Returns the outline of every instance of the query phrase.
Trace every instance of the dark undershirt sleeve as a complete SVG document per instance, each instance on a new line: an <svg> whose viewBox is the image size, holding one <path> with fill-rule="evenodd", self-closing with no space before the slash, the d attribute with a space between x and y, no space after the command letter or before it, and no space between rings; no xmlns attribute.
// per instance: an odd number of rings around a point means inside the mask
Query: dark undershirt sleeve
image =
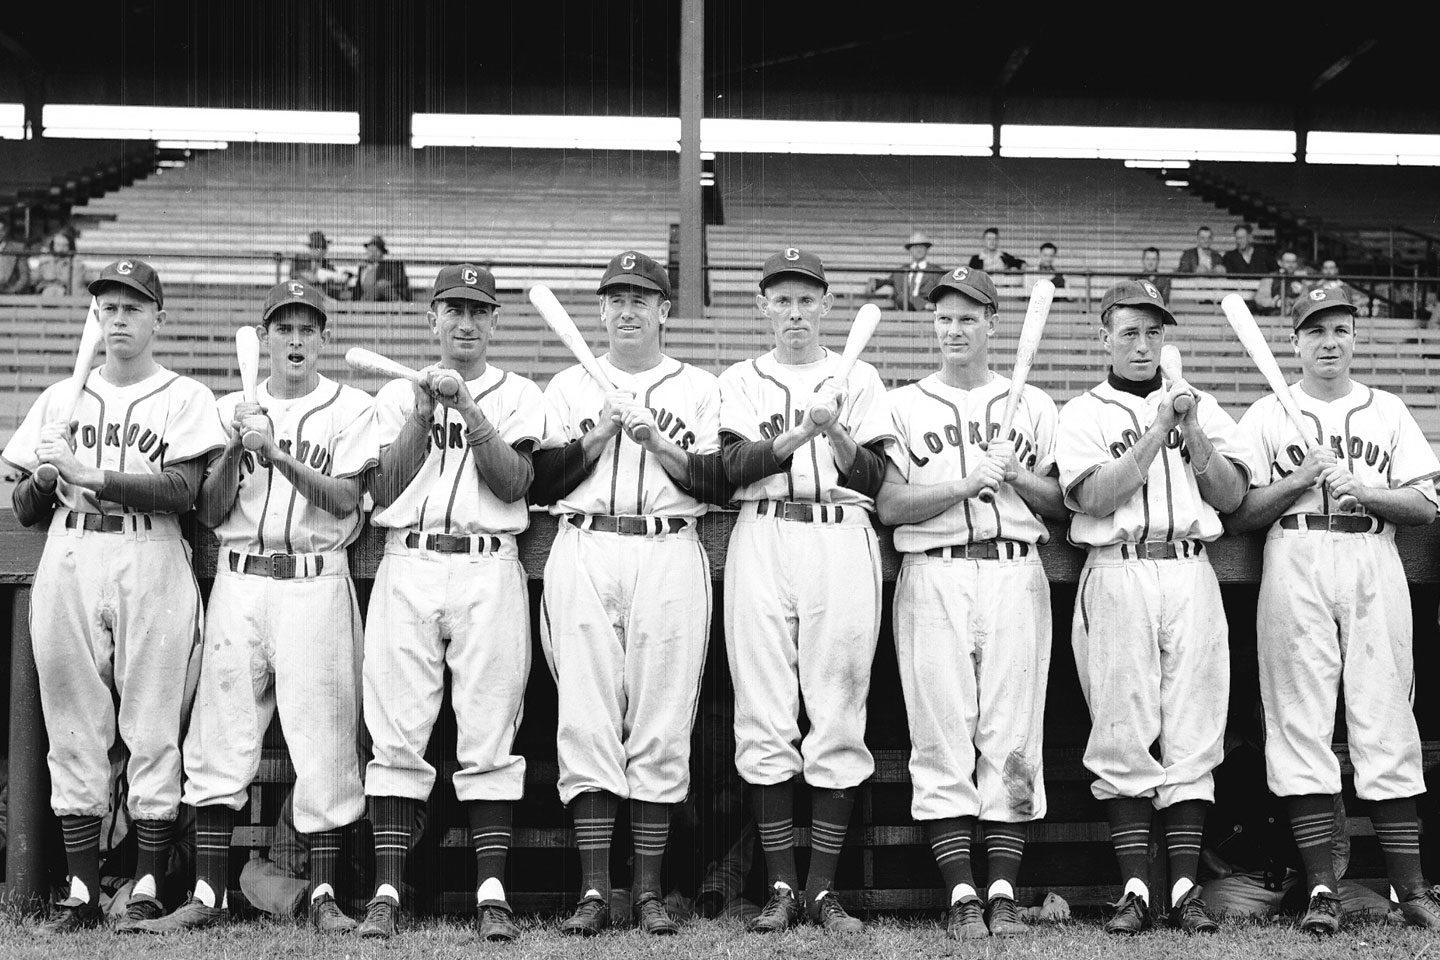
<svg viewBox="0 0 1440 960"><path fill-rule="evenodd" d="M55 486L45 490L37 483L32 475L27 475L17 483L12 492L12 505L18 521L25 527L33 527L48 521L58 503Z"/></svg>
<svg viewBox="0 0 1440 960"><path fill-rule="evenodd" d="M723 455L718 452L706 454L687 454L689 465L689 474L688 483L675 482L678 487L700 501L722 506L728 503L732 497L734 488L728 479Z"/></svg>
<svg viewBox="0 0 1440 960"><path fill-rule="evenodd" d="M726 475L733 486L739 488L758 482L769 476L788 471L791 460L782 461L775 458L773 440L752 441L744 440L732 433L722 433L722 456Z"/></svg>
<svg viewBox="0 0 1440 960"><path fill-rule="evenodd" d="M143 475L105 470L105 482L96 495L101 499L121 504L142 512L183 514L192 508L201 483L207 457L199 457L168 466L156 475Z"/></svg>
<svg viewBox="0 0 1440 960"><path fill-rule="evenodd" d="M530 503L543 506L553 505L573 491L591 472L591 466L586 464L582 439L576 439L559 448L547 448L534 451L533 457L534 477L529 490Z"/></svg>
<svg viewBox="0 0 1440 960"><path fill-rule="evenodd" d="M866 496L873 498L878 495L885 475L887 459L885 454L883 441L877 441L867 445L857 447L856 456L848 472L839 474L840 485Z"/></svg>

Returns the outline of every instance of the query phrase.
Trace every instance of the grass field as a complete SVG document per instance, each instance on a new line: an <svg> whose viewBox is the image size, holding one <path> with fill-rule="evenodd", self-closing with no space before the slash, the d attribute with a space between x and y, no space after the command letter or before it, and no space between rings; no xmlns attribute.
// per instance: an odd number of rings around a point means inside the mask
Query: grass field
<svg viewBox="0 0 1440 960"><path fill-rule="evenodd" d="M1291 922L1227 924L1217 936L1192 939L1165 929L1131 939L1110 938L1093 922L1034 927L1030 937L1009 941L991 940L969 945L947 941L937 923L879 920L858 936L831 937L813 928L800 928L776 938L747 934L739 921L703 921L686 924L678 937L658 939L619 929L587 941L560 936L552 919L528 921L518 944L498 945L477 942L471 930L457 922L433 921L408 929L392 942L361 941L345 937L320 937L305 928L268 922L239 924L168 939L120 937L103 930L62 938L40 938L32 921L0 920L0 956L65 960L259 960L295 957L401 960L446 960L492 953L517 960L588 958L599 960L700 960L740 958L816 960L847 957L899 960L912 957L1006 957L1021 960L1072 960L1146 957L1287 960L1335 958L1440 958L1440 934L1380 923L1357 924L1328 940L1318 941L1298 933Z"/></svg>

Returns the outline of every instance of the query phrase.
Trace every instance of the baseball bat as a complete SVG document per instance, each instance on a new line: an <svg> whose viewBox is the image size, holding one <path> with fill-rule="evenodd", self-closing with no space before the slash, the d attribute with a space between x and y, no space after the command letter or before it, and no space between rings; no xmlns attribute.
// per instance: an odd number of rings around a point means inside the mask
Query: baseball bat
<svg viewBox="0 0 1440 960"><path fill-rule="evenodd" d="M247 324L236 330L235 339L237 362L241 378L243 399L248 404L258 404L259 339L255 328ZM263 447L263 436L256 431L246 431L242 438L242 445L246 450L255 451Z"/></svg>
<svg viewBox="0 0 1440 960"><path fill-rule="evenodd" d="M875 304L867 303L858 310L852 323L842 355L839 369L830 379L835 382L843 384L847 381L851 371L873 335L881 319L881 312ZM811 420L819 426L825 426L830 422L833 412L828 408L814 408L809 413Z"/></svg>
<svg viewBox="0 0 1440 960"><path fill-rule="evenodd" d="M1310 438L1310 427L1292 396L1289 386L1258 324L1241 296L1232 292L1222 299L1222 310L1240 342L1255 363L1289 419L1309 449L1320 445ZM1343 510L1352 510L1357 504L1354 497L1346 496L1338 501L1337 506Z"/></svg>
<svg viewBox="0 0 1440 960"><path fill-rule="evenodd" d="M1162 348L1159 365L1164 376L1172 385L1183 380L1183 362L1178 348L1168 343ZM1184 394L1175 398L1172 407L1178 417L1182 417L1189 413L1195 402L1195 398L1189 394Z"/></svg>
<svg viewBox="0 0 1440 960"><path fill-rule="evenodd" d="M84 324L71 377L65 381L55 397L54 406L59 413L56 419L62 419L68 428L94 361L95 356L104 335L98 314L98 302L93 296ZM56 484L59 476L58 470L53 464L43 463L38 466L34 474L35 479L46 486Z"/></svg>
<svg viewBox="0 0 1440 960"><path fill-rule="evenodd" d="M418 370L400 363L373 351L364 348L354 347L347 350L345 357L347 364L357 371L398 379L405 379L415 382L421 382L423 378ZM443 374L436 377L434 387L436 393L451 396L458 394L459 377L449 374ZM449 381L455 382L455 387L447 392L445 388Z"/></svg>
<svg viewBox="0 0 1440 960"><path fill-rule="evenodd" d="M586 372L608 392L613 392L616 388L604 371L568 313L548 287L537 283L529 289L528 296L548 326L568 349ZM643 424L636 427L630 434L633 440L642 444L650 439L649 427Z"/></svg>
<svg viewBox="0 0 1440 960"><path fill-rule="evenodd" d="M1042 336L1055 293L1055 286L1051 280L1043 278L1035 282L1020 333L1015 362L997 437L1003 440L1008 437ZM981 500L988 503L993 501L994 490L984 490L980 495Z"/></svg>

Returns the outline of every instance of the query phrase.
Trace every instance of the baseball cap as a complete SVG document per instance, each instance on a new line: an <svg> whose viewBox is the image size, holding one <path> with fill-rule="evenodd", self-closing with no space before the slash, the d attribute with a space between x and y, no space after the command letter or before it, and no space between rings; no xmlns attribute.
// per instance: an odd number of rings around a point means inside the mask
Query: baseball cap
<svg viewBox="0 0 1440 960"><path fill-rule="evenodd" d="M321 291L313 285L299 280L288 280L275 285L268 293L262 312L262 322L268 321L273 314L282 307L292 304L301 304L315 310L323 322L328 319L326 301Z"/></svg>
<svg viewBox="0 0 1440 960"><path fill-rule="evenodd" d="M1116 284L1106 291L1101 302L1100 313L1102 318L1111 307L1123 305L1149 306L1158 309L1163 315L1163 322L1177 325L1176 319L1167 306L1157 287L1148 280L1125 280Z"/></svg>
<svg viewBox="0 0 1440 960"><path fill-rule="evenodd" d="M933 245L928 236L921 231L917 230L911 234L909 239L905 243L905 248L915 245L923 245L928 247Z"/></svg>
<svg viewBox="0 0 1440 960"><path fill-rule="evenodd" d="M107 284L117 284L129 287L152 299L158 306L163 308L163 289L157 273L150 265L137 258L123 258L106 266L97 279L90 283L86 289L95 297Z"/></svg>
<svg viewBox="0 0 1440 960"><path fill-rule="evenodd" d="M1340 288L1317 287L1295 300L1291 310L1292 329L1298 329L1308 317L1322 310L1335 308L1347 310L1353 315L1358 315L1358 307L1350 301L1344 290Z"/></svg>
<svg viewBox="0 0 1440 960"><path fill-rule="evenodd" d="M822 262L816 255L795 247L789 247L769 257L764 264L759 284L762 294L769 281L778 276L789 273L800 275L816 280L828 291L828 284Z"/></svg>
<svg viewBox="0 0 1440 960"><path fill-rule="evenodd" d="M649 256L634 250L629 250L617 255L609 262L596 292L600 294L610 287L623 285L658 291L666 301L672 298L668 274L665 268Z"/></svg>
<svg viewBox="0 0 1440 960"><path fill-rule="evenodd" d="M991 278L982 270L962 265L943 275L927 293L927 300L933 304L948 290L959 292L984 304L998 306L998 292Z"/></svg>
<svg viewBox="0 0 1440 960"><path fill-rule="evenodd" d="M444 266L438 273L432 290L431 301L442 299L470 299L496 306L500 305L496 295L496 282L492 273L486 268L467 263Z"/></svg>

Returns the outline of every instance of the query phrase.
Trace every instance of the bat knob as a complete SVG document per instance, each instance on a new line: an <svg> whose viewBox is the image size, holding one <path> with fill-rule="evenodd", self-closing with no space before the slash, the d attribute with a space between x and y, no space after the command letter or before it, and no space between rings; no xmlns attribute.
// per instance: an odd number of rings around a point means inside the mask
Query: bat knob
<svg viewBox="0 0 1440 960"><path fill-rule="evenodd" d="M434 378L433 389L436 394L443 397L450 398L458 396L460 389L460 379L452 374L439 374Z"/></svg>
<svg viewBox="0 0 1440 960"><path fill-rule="evenodd" d="M33 475L34 479L44 485L49 486L55 484L58 480L59 474L58 469L52 464L46 463L38 466Z"/></svg>
<svg viewBox="0 0 1440 960"><path fill-rule="evenodd" d="M828 425L833 418L833 412L828 407L814 407L808 412L809 419L817 426L823 427Z"/></svg>
<svg viewBox="0 0 1440 960"><path fill-rule="evenodd" d="M631 438L637 443L644 444L650 440L651 432L647 425L642 424L635 427L630 433Z"/></svg>
<svg viewBox="0 0 1440 960"><path fill-rule="evenodd" d="M1173 409L1177 415L1183 416L1189 413L1194 406L1194 397L1187 394L1176 397L1173 403Z"/></svg>
<svg viewBox="0 0 1440 960"><path fill-rule="evenodd" d="M264 438L262 434L257 431L247 431L242 438L242 446L247 450L253 452L259 451L264 445Z"/></svg>

